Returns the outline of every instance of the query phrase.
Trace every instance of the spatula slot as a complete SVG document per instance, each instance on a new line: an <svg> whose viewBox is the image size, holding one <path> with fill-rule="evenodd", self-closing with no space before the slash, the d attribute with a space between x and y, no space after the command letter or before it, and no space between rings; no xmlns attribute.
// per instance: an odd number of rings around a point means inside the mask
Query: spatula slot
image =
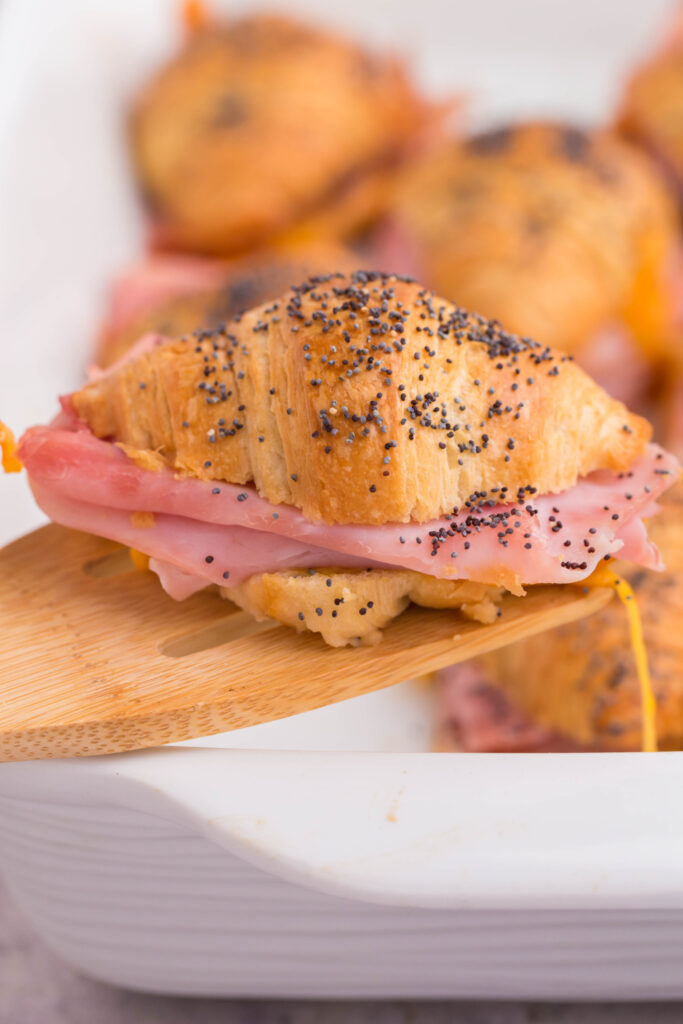
<svg viewBox="0 0 683 1024"><path fill-rule="evenodd" d="M257 621L250 615L241 610L215 623L191 633L165 640L159 646L160 653L168 657L179 658L223 645L235 640L255 635L281 627L274 620Z"/></svg>
<svg viewBox="0 0 683 1024"><path fill-rule="evenodd" d="M503 616L490 626L412 606L386 630L381 645L329 650L320 637L306 636L271 621L257 622L232 603L209 593L194 594L185 602L173 602L148 574L132 572L128 554L106 540L51 524L0 550L0 616L6 634L0 648L0 683L4 688L0 726L0 761L101 755L151 747L272 721L365 694L424 672L467 660L522 638L584 617L612 601L614 591L555 586L533 587L525 598L503 598Z"/></svg>
<svg viewBox="0 0 683 1024"><path fill-rule="evenodd" d="M121 548L101 557L84 563L83 570L88 575L100 579L120 576L137 570L127 548Z"/></svg>

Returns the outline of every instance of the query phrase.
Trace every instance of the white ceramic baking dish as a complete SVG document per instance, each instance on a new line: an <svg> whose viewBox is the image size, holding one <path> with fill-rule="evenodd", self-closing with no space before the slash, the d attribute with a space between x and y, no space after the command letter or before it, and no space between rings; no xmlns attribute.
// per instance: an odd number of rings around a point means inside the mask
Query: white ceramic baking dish
<svg viewBox="0 0 683 1024"><path fill-rule="evenodd" d="M233 995L368 996L683 997L683 833L675 795L683 775L682 755L429 755L430 708L426 689L408 685L290 720L193 745L92 760L0 765L0 867L18 902L47 942L82 970L114 983L160 992ZM122 126L125 100L171 37L174 0L61 0L5 0L0 7L0 414L19 428L49 416L57 392L76 385L97 320L104 283L142 247L142 230L127 172ZM329 12L312 0L296 0L291 6L348 23L375 38L417 48L425 77L440 86L464 83L483 91L482 116L537 113L588 116L610 103L622 69L655 32L668 1L576 0L572 3L422 0L416 20L414 4L349 2ZM0 482L0 535L3 542L40 521L21 478Z"/></svg>
<svg viewBox="0 0 683 1024"><path fill-rule="evenodd" d="M124 986L175 994L331 997L406 997L671 998L683 996L683 827L672 795L683 782L681 755L474 755L293 751L183 747L83 761L0 765L0 864L12 892L40 934L67 960L90 975ZM347 726L369 714L391 720L377 698L372 709L344 710Z"/></svg>

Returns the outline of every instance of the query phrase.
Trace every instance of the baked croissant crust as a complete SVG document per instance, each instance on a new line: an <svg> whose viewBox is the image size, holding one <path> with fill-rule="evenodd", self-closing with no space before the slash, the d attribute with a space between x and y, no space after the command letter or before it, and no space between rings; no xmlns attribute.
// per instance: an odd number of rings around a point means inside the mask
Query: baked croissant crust
<svg viewBox="0 0 683 1024"><path fill-rule="evenodd" d="M116 440L129 456L146 468L172 467L178 474L242 484L251 482L272 503L298 506L308 519L336 523L424 522L489 498L502 502L523 501L526 495L564 491L595 469L625 470L644 450L651 427L596 385L570 358L434 296L415 282L377 273L361 272L310 279L278 300L236 318L220 332L204 332L149 349L72 395L73 408L98 437Z"/></svg>
<svg viewBox="0 0 683 1024"><path fill-rule="evenodd" d="M282 571L252 576L239 586L221 589L221 593L259 620L271 618L300 632L318 632L328 645L338 647L348 645L374 645L381 641L381 630L405 610L410 602L429 608L461 610L467 618L486 624L495 622L503 589L485 584L461 580L449 581L408 570L384 570L374 569L356 572L331 570Z"/></svg>
<svg viewBox="0 0 683 1024"><path fill-rule="evenodd" d="M106 368L119 360L144 334L151 333L176 338L196 330L215 329L237 314L278 296L290 285L310 275L334 271L352 271L357 263L357 257L350 251L338 245L315 244L284 251L270 251L214 265L216 277L222 270L223 282L169 298L136 315L126 323L104 331L98 349L98 365Z"/></svg>
<svg viewBox="0 0 683 1024"><path fill-rule="evenodd" d="M72 399L76 412L99 437L115 439L134 460L149 468L170 465L177 473L241 484L251 482L269 502L295 505L310 519L341 523L423 522L447 514L488 493L503 501L519 501L525 494L557 492L572 487L578 478L600 468L623 470L642 452L650 434L649 424L606 394L565 355L504 331L497 323L472 315L405 279L361 272L310 279L281 298L232 321L222 332L205 332L152 348L77 392Z"/></svg>
<svg viewBox="0 0 683 1024"><path fill-rule="evenodd" d="M673 261L677 237L676 211L656 169L633 147L606 132L588 133L569 126L531 122L487 132L440 150L407 171L398 188L394 206L394 229L414 251L415 264L424 280L440 293L503 322L510 331L524 331L556 347L575 353L605 327L625 323L642 346L659 356L672 343L674 319Z"/></svg>
<svg viewBox="0 0 683 1024"><path fill-rule="evenodd" d="M300 222L316 222L321 213L341 201L345 217L328 221L333 238L351 234L377 214L388 198L386 184L429 115L398 61L369 54L347 40L278 15L262 14L215 24L193 34L183 49L145 89L134 110L131 125L132 147L144 193L161 225L162 236L174 246L218 255L244 251L290 230ZM357 186L366 179L374 183L369 189Z"/></svg>
<svg viewBox="0 0 683 1024"><path fill-rule="evenodd" d="M640 693L624 607L616 600L587 619L523 641L478 660L487 681L500 690L536 724L563 734L583 746L604 749L640 749L642 734L642 710ZM683 637L680 626L683 616L683 486L679 483L663 497L661 510L648 525L648 534L660 549L669 570L663 574L648 572L633 566L619 565L618 570L635 588L642 619L652 681L657 703L657 732L660 748L670 749L683 747Z"/></svg>

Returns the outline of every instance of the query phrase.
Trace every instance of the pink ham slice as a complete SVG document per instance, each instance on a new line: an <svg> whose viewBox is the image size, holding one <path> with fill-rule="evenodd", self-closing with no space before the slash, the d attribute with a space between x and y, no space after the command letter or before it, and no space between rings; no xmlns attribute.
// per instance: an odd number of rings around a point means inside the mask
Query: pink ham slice
<svg viewBox="0 0 683 1024"><path fill-rule="evenodd" d="M678 372L670 386L664 401L662 410L663 416L663 435L667 444L679 459L683 458L683 373Z"/></svg>
<svg viewBox="0 0 683 1024"><path fill-rule="evenodd" d="M599 384L614 397L632 408L641 406L653 381L651 366L626 325L615 323L598 332L585 342L576 357L577 363Z"/></svg>
<svg viewBox="0 0 683 1024"><path fill-rule="evenodd" d="M170 299L220 287L226 276L226 265L219 261L194 256L170 254L151 256L145 261L120 276L114 284L110 293L108 313L104 330L114 332L124 328L142 314L151 310Z"/></svg>
<svg viewBox="0 0 683 1024"><path fill-rule="evenodd" d="M661 568L658 553L648 540L642 518L655 511L655 499L677 479L677 460L653 444L627 474L598 471L562 494L534 496L521 505L491 505L425 524L331 525L307 521L297 508L271 505L250 487L175 477L170 470L153 472L141 469L112 443L98 440L67 409L52 426L31 428L20 441L19 454L28 471L36 499L48 516L65 525L99 534L146 552L162 565L182 572L183 586L170 589L187 591L190 576L197 585L237 583L255 573L287 568L387 566L412 569L441 578L468 579L497 584L502 581L519 592L522 584L577 582L589 575L603 557L619 553L620 557L649 568ZM139 512L153 513L153 525L140 526Z"/></svg>
<svg viewBox="0 0 683 1024"><path fill-rule="evenodd" d="M227 585L239 583L253 575L275 569L309 568L334 565L343 568L378 567L380 562L321 547L274 533L233 524L226 526L173 515L155 513L153 526L136 526L130 511L72 499L33 479L31 485L38 504L52 520L80 530L109 538L144 552L153 558L170 580L173 591L183 590L183 596L212 583ZM165 563L180 570L182 576L173 575Z"/></svg>
<svg viewBox="0 0 683 1024"><path fill-rule="evenodd" d="M499 753L538 752L579 752L591 749L579 745L563 734L537 725L508 699L506 695L491 685L477 664L467 663L444 670L437 675L437 690L439 730L447 745L468 753L495 752Z"/></svg>
<svg viewBox="0 0 683 1024"><path fill-rule="evenodd" d="M405 226L400 219L394 216L388 216L376 227L371 239L371 251L372 265L385 272L409 276L421 281L428 279L418 240L410 229Z"/></svg>

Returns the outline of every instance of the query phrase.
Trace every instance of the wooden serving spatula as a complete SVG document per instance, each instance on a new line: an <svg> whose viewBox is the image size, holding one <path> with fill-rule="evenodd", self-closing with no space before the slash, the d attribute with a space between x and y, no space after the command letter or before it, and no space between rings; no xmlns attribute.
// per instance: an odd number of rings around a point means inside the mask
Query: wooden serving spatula
<svg viewBox="0 0 683 1024"><path fill-rule="evenodd" d="M505 597L500 620L490 627L477 624L454 612L411 607L386 628L379 646L331 649L315 634L300 634L272 622L259 623L213 592L202 592L179 604L166 596L154 574L136 571L126 549L102 539L51 524L0 550L0 761L104 754L142 748L254 725L357 696L466 659L595 612L612 598L612 590L559 586L532 587L525 598Z"/></svg>

